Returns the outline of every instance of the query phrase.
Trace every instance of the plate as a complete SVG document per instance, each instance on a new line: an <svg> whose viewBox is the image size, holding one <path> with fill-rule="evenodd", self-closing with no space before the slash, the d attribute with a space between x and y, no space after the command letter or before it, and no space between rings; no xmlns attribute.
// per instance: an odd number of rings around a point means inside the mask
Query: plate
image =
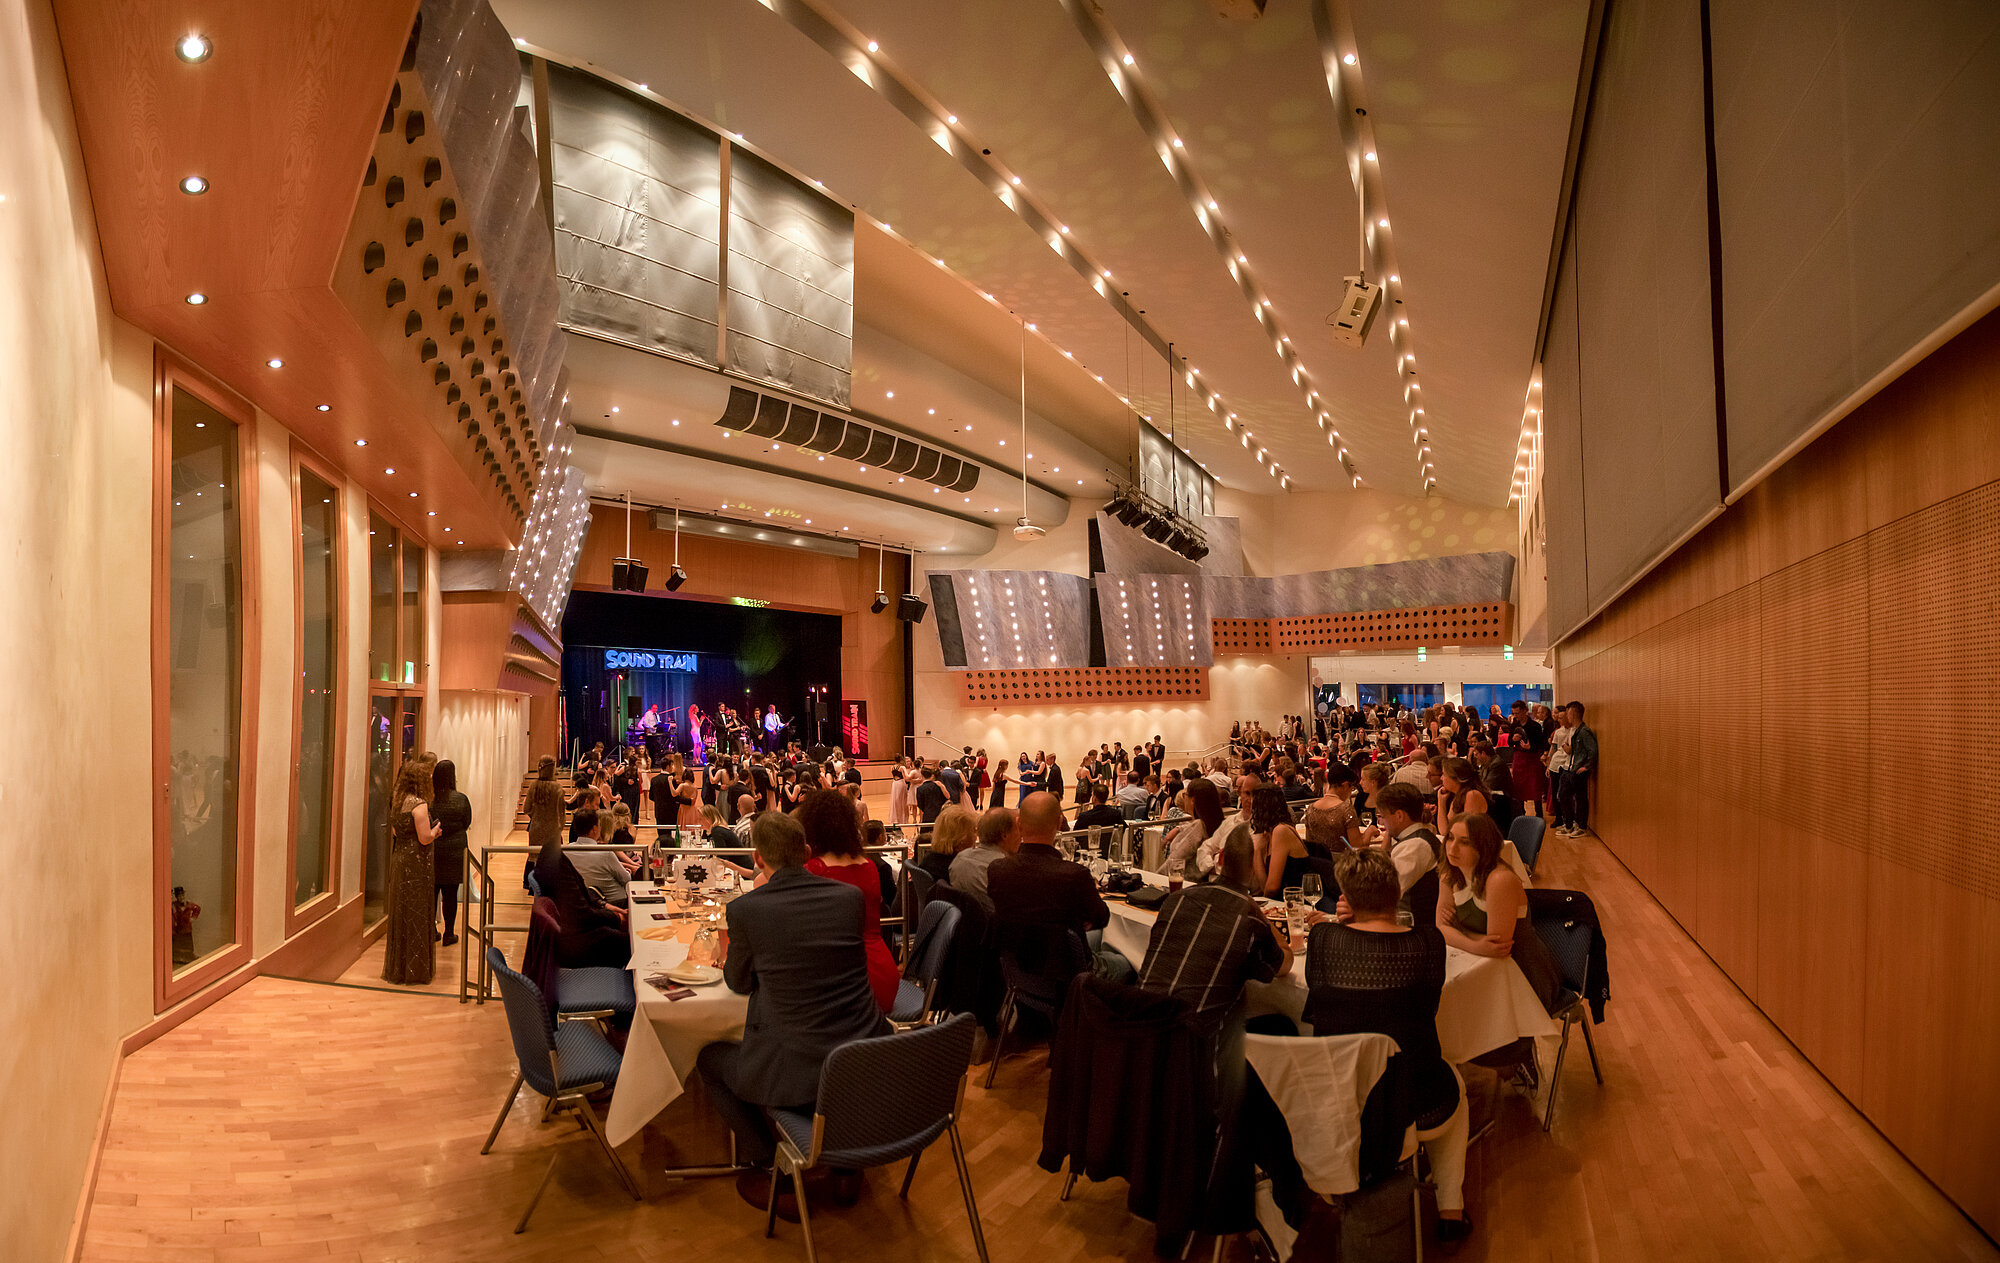
<svg viewBox="0 0 2000 1263"><path fill-rule="evenodd" d="M684 963L665 971L667 976L676 982L693 986L709 985L721 981L724 975L722 970L711 965L692 965Z"/></svg>

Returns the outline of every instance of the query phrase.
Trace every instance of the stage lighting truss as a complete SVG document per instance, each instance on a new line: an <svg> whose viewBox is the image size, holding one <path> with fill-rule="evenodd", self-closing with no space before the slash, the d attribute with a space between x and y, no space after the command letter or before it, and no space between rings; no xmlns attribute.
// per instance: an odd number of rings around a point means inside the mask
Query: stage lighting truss
<svg viewBox="0 0 2000 1263"><path fill-rule="evenodd" d="M1195 520L1156 500L1135 488L1122 487L1102 509L1104 513L1187 559L1198 562L1209 554L1205 533Z"/></svg>

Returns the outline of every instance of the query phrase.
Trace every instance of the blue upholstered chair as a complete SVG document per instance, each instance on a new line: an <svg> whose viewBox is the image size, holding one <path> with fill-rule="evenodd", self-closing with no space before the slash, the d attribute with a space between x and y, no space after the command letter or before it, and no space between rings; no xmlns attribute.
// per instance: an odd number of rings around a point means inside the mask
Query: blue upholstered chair
<svg viewBox="0 0 2000 1263"><path fill-rule="evenodd" d="M530 926L524 950L522 972L542 990L545 1001L552 999L556 1018L563 1020L582 1018L611 1018L627 1026L637 1009L633 974L627 969L604 966L560 968L556 958L556 942L561 930L554 900L539 895L532 903Z"/></svg>
<svg viewBox="0 0 2000 1263"><path fill-rule="evenodd" d="M1534 871L1548 823L1543 817L1524 814L1516 817L1508 831L1508 837L1531 876Z"/></svg>
<svg viewBox="0 0 2000 1263"><path fill-rule="evenodd" d="M770 1204L767 1208L767 1237L774 1235L777 1218L777 1194L781 1176L792 1174L808 1263L816 1263L803 1172L818 1164L857 1170L910 1159L899 1194L906 1199L922 1152L941 1136L948 1136L978 1256L983 1263L988 1258L964 1149L957 1127L976 1026L971 1014L961 1014L944 1023L847 1043L835 1049L823 1064L814 1114L772 1108L769 1112L777 1133Z"/></svg>
<svg viewBox="0 0 2000 1263"><path fill-rule="evenodd" d="M587 1100L590 1094L615 1086L623 1058L592 1022L553 1023L539 988L528 977L510 968L498 947L487 948L487 960L499 987L518 1064L517 1074L480 1154L489 1153L524 1082L549 1102L544 1113L575 1110L581 1127L595 1138L626 1190L637 1200L642 1197L637 1184L612 1147L599 1119ZM555 1169L555 1155L514 1231L518 1234L524 1230Z"/></svg>
<svg viewBox="0 0 2000 1263"><path fill-rule="evenodd" d="M926 904L919 919L912 951L899 984L895 1006L889 1015L891 1021L899 1026L927 1024L933 1014L937 988L962 915L957 907L942 901Z"/></svg>
<svg viewBox="0 0 2000 1263"><path fill-rule="evenodd" d="M1553 957L1565 987L1558 1001L1559 1009L1550 1015L1562 1020L1561 1041L1553 1073L1550 1077L1544 1124L1545 1132L1552 1128L1560 1079L1572 1026L1581 1025L1596 1081L1602 1085L1603 1078L1594 1046L1591 1014L1587 1003L1592 930L1584 921L1563 916L1557 911L1532 916L1531 924Z"/></svg>

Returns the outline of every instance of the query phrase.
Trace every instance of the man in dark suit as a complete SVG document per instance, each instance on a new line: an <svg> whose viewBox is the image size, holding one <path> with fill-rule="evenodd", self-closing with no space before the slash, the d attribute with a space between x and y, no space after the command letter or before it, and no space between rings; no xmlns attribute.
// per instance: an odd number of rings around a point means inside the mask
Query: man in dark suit
<svg viewBox="0 0 2000 1263"><path fill-rule="evenodd" d="M669 774L662 768L654 773L650 781L648 795L653 805L655 824L662 829L673 828L679 811L675 795L675 787Z"/></svg>
<svg viewBox="0 0 2000 1263"><path fill-rule="evenodd" d="M994 861L987 873L987 890L1004 940L1014 930L1069 929L1083 936L1092 956L1092 968L1101 976L1116 982L1130 981L1135 971L1131 962L1115 949L1103 945L1101 932L1111 915L1086 867L1063 859L1054 842L1062 822L1062 805L1052 794L1040 792L1029 795L1017 812L1021 841L1016 854Z"/></svg>
<svg viewBox="0 0 2000 1263"><path fill-rule="evenodd" d="M738 1194L761 1211L768 1202L775 1137L762 1106L814 1111L822 1062L835 1047L853 1040L888 1034L891 1029L870 991L862 936L863 900L858 888L806 872L807 846L803 828L791 817L774 811L758 816L752 830L759 886L728 904L725 981L732 991L750 996L743 1040L714 1042L701 1049L696 1065L712 1102L736 1136L738 1161L755 1168L738 1178ZM797 1205L781 1186L781 1204Z"/></svg>
<svg viewBox="0 0 2000 1263"><path fill-rule="evenodd" d="M1077 815L1075 823L1077 829L1096 827L1122 826L1125 820L1124 812L1108 804L1109 793L1106 785L1100 782L1093 787L1091 793L1091 806Z"/></svg>

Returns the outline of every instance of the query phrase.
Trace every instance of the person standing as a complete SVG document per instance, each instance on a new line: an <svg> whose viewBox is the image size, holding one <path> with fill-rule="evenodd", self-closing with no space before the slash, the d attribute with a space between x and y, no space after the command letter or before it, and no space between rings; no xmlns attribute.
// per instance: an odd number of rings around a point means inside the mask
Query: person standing
<svg viewBox="0 0 2000 1263"><path fill-rule="evenodd" d="M909 777L912 771L910 755L900 756L890 774L890 822L897 824L907 823L909 814L911 787Z"/></svg>
<svg viewBox="0 0 2000 1263"><path fill-rule="evenodd" d="M1569 768L1565 774L1569 806L1567 814L1569 826L1566 832L1569 837L1589 835L1589 813L1590 807L1588 779L1598 758L1599 748L1594 731L1584 722L1585 708L1582 703L1572 701L1565 708L1569 716L1571 729Z"/></svg>
<svg viewBox="0 0 2000 1263"><path fill-rule="evenodd" d="M924 824L933 824L949 800L945 788L939 783L937 767L926 761L921 772L921 778L912 795L917 808L920 822Z"/></svg>
<svg viewBox="0 0 2000 1263"><path fill-rule="evenodd" d="M407 759L398 771L393 797L397 804L392 821L392 838L386 906L387 922L382 980L399 985L427 985L434 977L433 911L435 903L434 846L442 830L431 819L429 801L431 794L429 768L420 754Z"/></svg>
<svg viewBox="0 0 2000 1263"><path fill-rule="evenodd" d="M442 831L434 851L434 880L442 927L441 946L449 947L457 944L456 922L458 897L464 881L464 864L469 841L468 833L472 818L470 799L457 789L454 762L443 759L432 772L436 823Z"/></svg>

